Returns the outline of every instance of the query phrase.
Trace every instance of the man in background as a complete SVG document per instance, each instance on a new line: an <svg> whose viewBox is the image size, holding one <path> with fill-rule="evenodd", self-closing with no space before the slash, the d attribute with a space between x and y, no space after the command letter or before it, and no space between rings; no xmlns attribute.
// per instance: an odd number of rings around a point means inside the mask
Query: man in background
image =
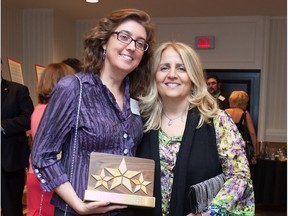
<svg viewBox="0 0 288 216"><path fill-rule="evenodd" d="M226 110L224 109L229 108L229 101L228 97L225 96L221 94L221 84L217 76L215 75L209 75L207 78L207 84L208 92L215 98L216 98L220 109Z"/></svg>
<svg viewBox="0 0 288 216"><path fill-rule="evenodd" d="M30 118L34 108L33 103L30 97L28 88L21 84L5 80L1 77L1 211L3 216L23 216L22 199L25 182L25 168L28 167L30 150L26 133L30 128ZM2 60L1 62L1 76L2 74Z"/></svg>

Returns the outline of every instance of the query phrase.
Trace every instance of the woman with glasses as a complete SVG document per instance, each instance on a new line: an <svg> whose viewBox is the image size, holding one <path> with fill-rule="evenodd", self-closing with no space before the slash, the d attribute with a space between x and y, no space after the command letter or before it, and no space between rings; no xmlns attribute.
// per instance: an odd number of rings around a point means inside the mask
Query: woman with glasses
<svg viewBox="0 0 288 216"><path fill-rule="evenodd" d="M83 202L84 192L87 188L87 181L89 162L91 152L98 152L129 156L134 156L136 149L143 135L143 125L138 109L137 98L145 94L150 78L148 67L154 44L154 27L148 14L136 9L120 9L101 19L96 26L87 35L84 42L83 71L73 76L66 77L60 81L54 89L35 137L32 152L32 165L44 191L55 191L51 201L55 208L55 215L92 215L96 214L107 215L127 215L126 206L113 205L108 202ZM61 159L57 161L57 155L62 152ZM80 107L78 116L79 97L81 98ZM79 124L76 131L76 119Z"/></svg>

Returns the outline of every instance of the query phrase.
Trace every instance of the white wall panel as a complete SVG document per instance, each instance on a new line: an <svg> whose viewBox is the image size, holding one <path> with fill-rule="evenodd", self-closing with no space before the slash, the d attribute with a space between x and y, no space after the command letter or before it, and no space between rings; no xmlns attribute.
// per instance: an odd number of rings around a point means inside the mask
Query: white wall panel
<svg viewBox="0 0 288 216"><path fill-rule="evenodd" d="M22 29L22 11L18 10L14 8L12 9L8 7L2 6L1 15L1 56L3 63L2 68L2 72L3 78L10 80L9 69L8 71L7 61L7 57L9 57L13 58L22 62L23 60L23 53L22 40L23 36ZM26 78L25 74L23 74L24 80L24 82L27 82L27 78Z"/></svg>
<svg viewBox="0 0 288 216"><path fill-rule="evenodd" d="M195 40L196 36L215 36L215 49L197 50L198 53L201 57L205 69L257 69L261 68L261 57L263 50L262 46L263 44L263 27L264 21L263 17L229 17L229 19L226 17L191 17L189 18L155 18L154 20L157 25L157 42L160 43L169 40L178 40L188 44L195 48Z"/></svg>
<svg viewBox="0 0 288 216"><path fill-rule="evenodd" d="M267 95L267 100L266 105L267 109L266 120L266 141L274 141L275 137L282 142L287 142L287 20L283 18L274 18L270 20L270 36L269 47L268 70Z"/></svg>
<svg viewBox="0 0 288 216"><path fill-rule="evenodd" d="M72 58L76 57L76 48L75 44L76 38L76 26L75 21L66 17L61 14L57 13L56 15L54 12L54 31L53 58L53 62L59 62L67 58Z"/></svg>
<svg viewBox="0 0 288 216"><path fill-rule="evenodd" d="M97 20L78 20L76 23L76 55L78 59L82 59L83 45L83 41L85 36L88 32L88 31L94 27L95 27Z"/></svg>
<svg viewBox="0 0 288 216"><path fill-rule="evenodd" d="M23 62L25 63L23 69L25 73L28 80L27 84L33 94L31 95L35 105L37 103L37 99L35 91L36 85L35 64L48 65L53 59L53 40L54 35L53 33L54 29L53 22L53 10L48 9L46 10L43 9L39 10L24 10L23 13Z"/></svg>

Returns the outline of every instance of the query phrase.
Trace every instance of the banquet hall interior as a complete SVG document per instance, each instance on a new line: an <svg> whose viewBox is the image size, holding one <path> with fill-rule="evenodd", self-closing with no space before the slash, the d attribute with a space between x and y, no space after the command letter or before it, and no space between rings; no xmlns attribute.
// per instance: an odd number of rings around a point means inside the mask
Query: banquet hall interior
<svg viewBox="0 0 288 216"><path fill-rule="evenodd" d="M28 86L34 105L37 104L36 84L37 72L35 68L39 65L44 66L52 62L58 62L69 57L81 59L83 35L94 26L98 19L118 8L137 8L148 12L156 25L156 44L169 40L176 40L184 42L192 46L200 56L206 73L216 75L220 78L223 90L227 96L234 90L246 90L250 97L249 108L257 135L257 162L251 169L251 177L253 181L255 196L256 216L287 216L287 0L243 0L239 1L225 0L183 0L179 1L163 0L101 0L97 3L90 3L83 0L48 0L1 0L1 56L3 63L1 75L7 80L11 80L11 74L8 59L15 59L22 67L24 84ZM23 194L24 215L26 215L26 187ZM208 43L208 47L202 47L200 38Z"/></svg>

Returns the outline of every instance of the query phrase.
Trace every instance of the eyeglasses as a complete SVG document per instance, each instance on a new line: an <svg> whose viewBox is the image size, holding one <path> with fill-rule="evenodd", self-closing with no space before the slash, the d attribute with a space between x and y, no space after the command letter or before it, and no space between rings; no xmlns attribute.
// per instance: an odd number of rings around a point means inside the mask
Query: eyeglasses
<svg viewBox="0 0 288 216"><path fill-rule="evenodd" d="M128 45L133 41L135 42L135 47L140 50L145 51L147 51L149 47L149 45L144 41L146 40L140 39L136 40L131 37L131 36L124 32L114 32L112 33L117 35L117 39L121 42Z"/></svg>

